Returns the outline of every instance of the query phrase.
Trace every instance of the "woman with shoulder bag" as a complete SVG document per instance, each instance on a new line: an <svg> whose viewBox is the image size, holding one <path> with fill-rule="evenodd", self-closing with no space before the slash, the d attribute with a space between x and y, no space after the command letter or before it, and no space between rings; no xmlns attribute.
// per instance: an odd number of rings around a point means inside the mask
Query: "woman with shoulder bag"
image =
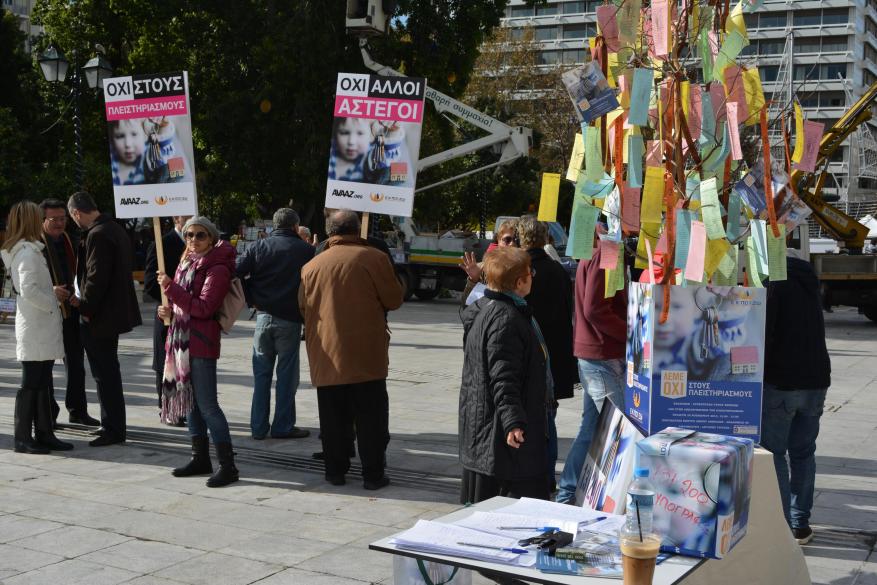
<svg viewBox="0 0 877 585"><path fill-rule="evenodd" d="M228 422L217 401L217 363L220 353L221 326L215 317L228 292L235 268L235 249L227 242L220 240L217 228L206 217L194 216L185 223L183 230L186 247L173 280L159 271L158 280L168 299L170 306L160 306L157 311L160 318L172 318L166 344L166 357L162 393L162 419L186 417L192 444L192 458L187 465L173 470L173 476L183 477L213 473L206 483L207 487L220 487L239 480L239 474L235 465ZM209 452L208 429L217 452L220 468L214 474Z"/></svg>
<svg viewBox="0 0 877 585"><path fill-rule="evenodd" d="M71 450L74 445L59 440L54 436L50 396L53 361L64 357L61 315L58 300L54 293L51 277L42 250L42 214L35 202L23 201L13 205L8 217L7 238L4 242L0 254L12 281L13 288L17 292L15 326L17 360L22 363L22 384L16 395L14 419L14 450L19 453L46 454L51 450ZM31 434L35 426L36 438Z"/></svg>

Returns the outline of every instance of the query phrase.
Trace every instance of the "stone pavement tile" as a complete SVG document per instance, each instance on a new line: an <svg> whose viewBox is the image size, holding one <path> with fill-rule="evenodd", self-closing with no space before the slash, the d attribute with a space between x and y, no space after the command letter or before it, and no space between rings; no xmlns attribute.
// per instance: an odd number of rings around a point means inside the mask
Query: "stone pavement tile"
<svg viewBox="0 0 877 585"><path fill-rule="evenodd" d="M14 541L16 546L49 553L60 554L67 558L74 558L95 551L110 547L126 541L130 538L111 532L76 526L65 526L58 529Z"/></svg>
<svg viewBox="0 0 877 585"><path fill-rule="evenodd" d="M283 567L233 556L215 553L210 553L182 562L154 574L159 577L164 577L192 585L241 585L248 584L283 570Z"/></svg>
<svg viewBox="0 0 877 585"><path fill-rule="evenodd" d="M819 536L818 527L815 531L816 537L810 544L802 547L809 565L812 561L813 565L829 563L835 561L847 561L857 565L864 563L869 554L869 549L833 544L822 544L818 542Z"/></svg>
<svg viewBox="0 0 877 585"><path fill-rule="evenodd" d="M813 585L859 585L855 580L859 567L848 562L838 560L818 564L812 563L808 560L807 565Z"/></svg>
<svg viewBox="0 0 877 585"><path fill-rule="evenodd" d="M361 498L356 501L344 504L330 514L334 517L342 518L384 526L393 526L402 521L415 519L429 507L416 502L394 501L372 498Z"/></svg>
<svg viewBox="0 0 877 585"><path fill-rule="evenodd" d="M55 563L63 561L63 557L38 551L34 551L12 545L0 545L0 582L4 579L18 574L23 573Z"/></svg>
<svg viewBox="0 0 877 585"><path fill-rule="evenodd" d="M26 482L29 489L50 494L71 497L77 497L92 496L107 491L116 490L117 485L110 481L101 481L88 478L69 475L47 475Z"/></svg>
<svg viewBox="0 0 877 585"><path fill-rule="evenodd" d="M22 481L30 481L40 477L48 476L50 472L42 469L34 465L25 465L4 463L3 468L2 485L15 486L20 486ZM21 457L32 457L36 459L49 459L51 456L33 456L30 455ZM31 463L36 463L36 460Z"/></svg>
<svg viewBox="0 0 877 585"><path fill-rule="evenodd" d="M382 527L367 523L348 520L340 518L329 518L323 515L313 514L304 514L300 520L290 527L299 535L305 535L309 538L323 542L335 544L346 544L381 532ZM274 530L271 532L281 532L281 530ZM292 530L286 531L282 532L292 532Z"/></svg>
<svg viewBox="0 0 877 585"><path fill-rule="evenodd" d="M816 491L814 499L814 507L812 511L812 522L819 524L833 525L860 529L867 531L877 531L877 492L842 490L831 490L823 489Z"/></svg>
<svg viewBox="0 0 877 585"><path fill-rule="evenodd" d="M105 528L104 518L124 510L122 507L94 502L86 500L46 494L39 494L34 496L35 501L32 506L22 511L19 515L42 519L61 522L65 524L83 526L91 528Z"/></svg>
<svg viewBox="0 0 877 585"><path fill-rule="evenodd" d="M189 495L154 487L146 487L138 485L131 485L120 489L83 496L83 499L133 510L155 511L167 505L171 501L188 499ZM168 481L172 481L169 476Z"/></svg>
<svg viewBox="0 0 877 585"><path fill-rule="evenodd" d="M373 536L355 541L346 546L340 547L299 564L296 568L330 574L351 579L358 579L370 582L380 582L392 574L392 555L375 551L368 550L369 543L394 533L397 529L389 528L384 528Z"/></svg>
<svg viewBox="0 0 877 585"><path fill-rule="evenodd" d="M132 539L117 545L85 555L80 559L101 564L130 570L142 574L155 572L181 562L206 554L203 551L160 542Z"/></svg>
<svg viewBox="0 0 877 585"><path fill-rule="evenodd" d="M261 477L251 479L246 476L247 472L246 465L242 463L239 467L241 474L241 481L218 490L213 488L207 488L202 481L199 489L191 493L198 495L207 495L217 499L249 503L267 500L290 493L308 486L313 485L315 474L286 472L280 471L285 477L278 479L261 480Z"/></svg>
<svg viewBox="0 0 877 585"><path fill-rule="evenodd" d="M360 585L367 582L356 579L345 578L332 575L324 574L301 570L294 568L289 568L257 582L255 585Z"/></svg>
<svg viewBox="0 0 877 585"><path fill-rule="evenodd" d="M200 519L208 519L212 522L229 526L245 528L261 532L283 532L290 531L297 532L294 527L304 514L302 512L272 509L261 506L228 501L214 498L193 495L181 500L175 500L165 507L155 510L161 513L173 516Z"/></svg>
<svg viewBox="0 0 877 585"><path fill-rule="evenodd" d="M338 494L326 494L315 491L300 491L292 490L262 501L261 505L270 507L303 512L313 514L330 514L337 510L350 501L351 497ZM223 488L224 491L229 488Z"/></svg>
<svg viewBox="0 0 877 585"><path fill-rule="evenodd" d="M7 513L13 513L25 510L39 504L41 500L41 496L20 487L13 487L0 485L0 511ZM0 462L0 468L5 473L5 465Z"/></svg>
<svg viewBox="0 0 877 585"><path fill-rule="evenodd" d="M180 581L174 581L152 575L146 575L125 583L125 585L180 585Z"/></svg>
<svg viewBox="0 0 877 585"><path fill-rule="evenodd" d="M45 585L49 584L78 585L115 585L129 581L139 575L130 571L112 567L108 567L76 559L72 559L40 568L5 580L4 585Z"/></svg>
<svg viewBox="0 0 877 585"><path fill-rule="evenodd" d="M199 520L180 518L151 512L127 510L106 518L108 528L118 533L146 540L153 540L206 551L216 550L228 546L234 542L256 536L257 532L240 528L232 530L217 524Z"/></svg>
<svg viewBox="0 0 877 585"><path fill-rule="evenodd" d="M250 539L236 542L232 545L216 552L290 567L336 548L340 545L324 542L310 537L306 531L299 531L301 538L283 534L261 534Z"/></svg>
<svg viewBox="0 0 877 585"><path fill-rule="evenodd" d="M60 528L64 525L58 523L44 520L36 519L11 514L0 517L0 543L6 543Z"/></svg>

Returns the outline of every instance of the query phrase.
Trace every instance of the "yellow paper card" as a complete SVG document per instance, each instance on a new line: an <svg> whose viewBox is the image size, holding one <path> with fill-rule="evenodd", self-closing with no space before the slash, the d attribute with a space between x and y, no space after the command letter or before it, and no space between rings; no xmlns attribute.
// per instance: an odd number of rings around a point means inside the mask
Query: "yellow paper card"
<svg viewBox="0 0 877 585"><path fill-rule="evenodd" d="M541 195L537 221L555 222L557 218L557 211L560 182L560 175L556 173L543 173Z"/></svg>
<svg viewBox="0 0 877 585"><path fill-rule="evenodd" d="M566 179L572 182L577 182L579 174L583 164L585 151L583 138L581 133L577 133L575 136L573 147L568 168L566 175Z"/></svg>
<svg viewBox="0 0 877 585"><path fill-rule="evenodd" d="M730 34L734 31L738 32L745 40L747 46L749 43L748 34L743 11L743 1L741 0L731 12L726 21L726 33Z"/></svg>
<svg viewBox="0 0 877 585"><path fill-rule="evenodd" d="M707 244L706 255L704 267L707 276L711 278L731 246L727 239L708 240Z"/></svg>
<svg viewBox="0 0 877 585"><path fill-rule="evenodd" d="M765 105L765 99L758 69L752 68L744 71L742 76L744 85L744 90L749 116L745 122L747 126L754 125L760 121L760 112Z"/></svg>
<svg viewBox="0 0 877 585"><path fill-rule="evenodd" d="M792 161L796 163L800 163L803 157L805 149L804 130L804 117L802 107L796 102L794 103L795 115L795 146L794 151L791 157Z"/></svg>
<svg viewBox="0 0 877 585"><path fill-rule="evenodd" d="M662 225L659 223L642 223L641 225L635 261L635 268L648 269L648 255L646 247L646 241L648 241L651 248L654 251L657 245Z"/></svg>

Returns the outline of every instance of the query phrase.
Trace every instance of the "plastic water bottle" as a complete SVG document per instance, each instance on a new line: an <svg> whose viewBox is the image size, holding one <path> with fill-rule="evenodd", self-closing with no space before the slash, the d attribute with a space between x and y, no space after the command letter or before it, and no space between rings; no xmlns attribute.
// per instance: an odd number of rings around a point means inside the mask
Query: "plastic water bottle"
<svg viewBox="0 0 877 585"><path fill-rule="evenodd" d="M636 468L633 480L628 490L626 512L626 521L622 531L624 536L635 537L639 540L643 536L653 533L653 512L656 490L648 478L650 470L643 468Z"/></svg>

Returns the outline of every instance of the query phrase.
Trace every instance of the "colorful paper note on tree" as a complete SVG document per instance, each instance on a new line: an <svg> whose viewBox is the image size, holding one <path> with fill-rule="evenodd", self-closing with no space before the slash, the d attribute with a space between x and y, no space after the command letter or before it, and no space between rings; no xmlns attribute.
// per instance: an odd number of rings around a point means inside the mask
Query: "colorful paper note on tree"
<svg viewBox="0 0 877 585"><path fill-rule="evenodd" d="M674 268L683 269L686 267L689 250L692 218L690 212L682 209L675 210L676 216L675 264Z"/></svg>
<svg viewBox="0 0 877 585"><path fill-rule="evenodd" d="M774 236L772 229L767 230L767 238L769 277L771 281L783 281L787 279L787 270L786 253L787 249L786 242L786 226L781 223L778 225L779 231L779 236Z"/></svg>
<svg viewBox="0 0 877 585"><path fill-rule="evenodd" d="M582 134L576 133L572 152L566 175L566 179L573 182L577 182L584 159L585 149Z"/></svg>
<svg viewBox="0 0 877 585"><path fill-rule="evenodd" d="M570 256L576 260L585 259L591 259L593 252L593 243L595 232L595 227L599 214L599 210L595 207L589 204L582 202L575 206L570 225L570 237L567 245L567 249Z"/></svg>
<svg viewBox="0 0 877 585"><path fill-rule="evenodd" d="M640 221L641 193L641 189L625 185L622 198L622 230L629 233L635 233L639 232Z"/></svg>
<svg viewBox="0 0 877 585"><path fill-rule="evenodd" d="M643 160L645 147L643 139L641 135L633 134L628 135L628 168L627 181L629 186L639 188L643 187Z"/></svg>
<svg viewBox="0 0 877 585"><path fill-rule="evenodd" d="M600 261L599 268L606 270L610 270L615 268L617 264L621 244L617 242L606 239L599 239L600 255Z"/></svg>
<svg viewBox="0 0 877 585"><path fill-rule="evenodd" d="M685 266L685 278L691 281L702 282L703 278L705 261L706 241L706 232L704 224L699 221L692 221L690 229L690 238L687 258L687 262Z"/></svg>
<svg viewBox="0 0 877 585"><path fill-rule="evenodd" d="M649 117L648 118L650 98L654 83L654 71L651 69L639 68L634 70L630 101L631 105L628 115L628 122L633 125L644 126L648 125Z"/></svg>
<svg viewBox="0 0 877 585"><path fill-rule="evenodd" d="M616 14L617 10L616 6L610 4L597 6L596 11L596 15L599 28L608 49L613 53L617 52L620 48L618 23L616 19Z"/></svg>
<svg viewBox="0 0 877 585"><path fill-rule="evenodd" d="M560 182L560 175L556 173L543 173L542 180L542 184L539 209L537 218L539 221L552 222L556 221Z"/></svg>
<svg viewBox="0 0 877 585"><path fill-rule="evenodd" d="M742 160L743 156L739 133L740 123L738 116L738 108L739 104L734 102L726 102L727 118L727 123L728 135L730 139L730 150L732 160Z"/></svg>
<svg viewBox="0 0 877 585"><path fill-rule="evenodd" d="M795 147L791 159L794 163L800 163L804 154L805 144L804 119L803 111L800 105L796 102L794 103L795 119Z"/></svg>
<svg viewBox="0 0 877 585"><path fill-rule="evenodd" d="M727 240L723 238L722 239L710 240L707 243L706 255L704 269L708 278L711 278L726 255L731 246Z"/></svg>
<svg viewBox="0 0 877 585"><path fill-rule="evenodd" d="M726 235L722 222L721 215L721 207L718 196L716 180L714 177L709 179L704 180L700 185L701 212L706 229L708 238L711 240L724 239Z"/></svg>
<svg viewBox="0 0 877 585"><path fill-rule="evenodd" d="M822 139L824 131L824 123L806 120L804 123L804 151L802 157L794 166L795 169L801 170L807 172L813 172L819 155L819 149Z"/></svg>
<svg viewBox="0 0 877 585"><path fill-rule="evenodd" d="M656 223L660 224L662 221L662 208L664 188L664 170L660 167L647 167L645 182L642 193L641 216L642 223Z"/></svg>

